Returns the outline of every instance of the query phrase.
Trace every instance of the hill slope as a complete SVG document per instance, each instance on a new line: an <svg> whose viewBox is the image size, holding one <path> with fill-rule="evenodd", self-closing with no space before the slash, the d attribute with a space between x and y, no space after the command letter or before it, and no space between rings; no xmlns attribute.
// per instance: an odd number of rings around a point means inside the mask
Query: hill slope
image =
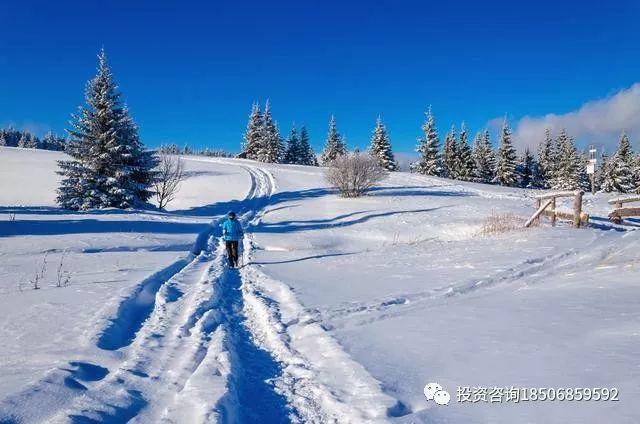
<svg viewBox="0 0 640 424"><path fill-rule="evenodd" d="M640 293L639 235L634 226L615 228L596 219L596 226L578 231L564 225L481 235L482 223L491 215L527 216L533 212L529 191L395 173L369 196L359 199L340 199L323 182L321 169L222 159L187 158L189 178L170 212L112 210L73 214L53 207L55 161L61 154L2 148L0 152L0 259L0 308L5 314L0 330L1 348L0 416L35 422L50 417L153 421L252 420L451 422L633 422L640 410L633 400L638 394L640 316L635 301ZM457 387L473 387L616 387L620 401L473 402L456 402ZM229 209L238 209L248 230L243 268L238 272L227 270L213 224ZM428 382L437 382L452 394L448 407L426 400L421 390ZM606 213L605 197L586 197L585 210L598 218ZM46 256L47 268L41 290L34 290L29 281ZM71 286L55 288L57 269L63 256L63 268L71 273Z"/></svg>

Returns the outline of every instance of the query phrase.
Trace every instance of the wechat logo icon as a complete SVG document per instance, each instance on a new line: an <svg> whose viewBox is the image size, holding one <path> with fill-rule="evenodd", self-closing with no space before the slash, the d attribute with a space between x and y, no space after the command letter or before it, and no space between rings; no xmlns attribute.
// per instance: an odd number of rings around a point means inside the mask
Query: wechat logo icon
<svg viewBox="0 0 640 424"><path fill-rule="evenodd" d="M437 383L428 383L424 388L424 395L428 401L433 400L436 404L441 405L447 405L450 400L450 395L447 391L442 388L442 386Z"/></svg>

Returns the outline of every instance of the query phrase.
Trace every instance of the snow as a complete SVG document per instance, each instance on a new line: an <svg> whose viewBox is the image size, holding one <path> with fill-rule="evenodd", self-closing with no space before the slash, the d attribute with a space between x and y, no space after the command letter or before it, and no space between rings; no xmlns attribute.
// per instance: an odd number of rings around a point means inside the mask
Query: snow
<svg viewBox="0 0 640 424"><path fill-rule="evenodd" d="M189 177L168 212L103 210L69 214L54 207L55 163L63 154L0 147L0 308L3 312L0 351L0 421L12 418L20 422L110 421L161 422L470 422L637 423L640 373L640 312L636 306L640 281L638 220L615 226L606 220L611 195L585 195L584 211L592 215L591 227L577 230L565 224L514 230L494 235L482 234L482 224L489 215L509 213L525 219L533 213L533 191L395 173L367 197L343 200L324 184L321 168L262 164L243 160L185 157ZM456 386L543 387L618 387L620 401L488 403L457 403ZM220 217L231 208L238 211L247 230L242 267L238 272L227 269L216 230ZM448 407L425 400L422 387L436 381L452 394ZM42 289L33 291L28 282L46 252L48 266ZM55 288L56 270L63 253L72 278L69 287ZM570 198L560 206L570 208Z"/></svg>

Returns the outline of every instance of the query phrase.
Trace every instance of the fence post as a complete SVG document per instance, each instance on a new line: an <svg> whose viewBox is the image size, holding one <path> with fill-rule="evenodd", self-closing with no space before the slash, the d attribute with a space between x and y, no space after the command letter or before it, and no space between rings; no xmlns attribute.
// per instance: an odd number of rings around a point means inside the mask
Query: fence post
<svg viewBox="0 0 640 424"><path fill-rule="evenodd" d="M556 227L556 218L557 220L556 213L556 197L554 197L553 196L551 205L552 209L552 214L551 218L552 222L552 226Z"/></svg>
<svg viewBox="0 0 640 424"><path fill-rule="evenodd" d="M576 191L575 195L574 206L574 226L575 228L579 228L581 224L582 204L583 196L583 192L581 191Z"/></svg>
<svg viewBox="0 0 640 424"><path fill-rule="evenodd" d="M540 208L541 204L541 199L537 198L536 197L535 206L537 211ZM538 225L540 221L539 215L535 220L536 224Z"/></svg>

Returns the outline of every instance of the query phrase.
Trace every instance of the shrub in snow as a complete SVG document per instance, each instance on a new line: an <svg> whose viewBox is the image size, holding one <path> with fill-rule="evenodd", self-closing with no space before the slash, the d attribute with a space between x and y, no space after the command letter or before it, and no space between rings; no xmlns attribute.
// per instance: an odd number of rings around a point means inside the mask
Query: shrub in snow
<svg viewBox="0 0 640 424"><path fill-rule="evenodd" d="M155 196L158 203L158 208L163 209L173 200L179 189L180 184L186 177L184 173L184 164L182 160L179 156L172 155L162 152L158 153L158 165L156 169L156 177L154 181Z"/></svg>
<svg viewBox="0 0 640 424"><path fill-rule="evenodd" d="M516 230L522 229L526 220L524 218L512 213L497 213L494 211L486 218L482 224L482 227L480 231L480 235L490 235L499 234Z"/></svg>
<svg viewBox="0 0 640 424"><path fill-rule="evenodd" d="M325 173L325 177L328 183L339 190L340 194L344 197L358 197L364 194L376 184L384 179L388 174L386 170L378 164L377 159L368 154L362 153L349 153L338 157L331 162Z"/></svg>

